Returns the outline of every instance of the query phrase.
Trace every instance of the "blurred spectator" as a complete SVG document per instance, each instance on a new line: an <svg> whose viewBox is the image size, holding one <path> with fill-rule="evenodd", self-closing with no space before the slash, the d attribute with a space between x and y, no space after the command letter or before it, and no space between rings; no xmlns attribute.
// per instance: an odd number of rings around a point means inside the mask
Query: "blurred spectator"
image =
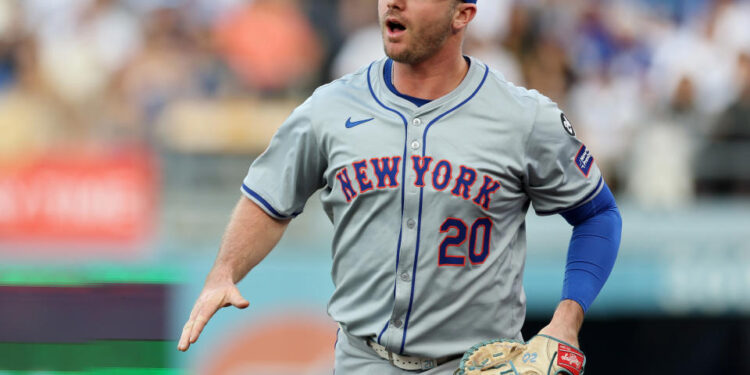
<svg viewBox="0 0 750 375"><path fill-rule="evenodd" d="M611 74L607 67L603 67L599 73L589 75L571 90L569 110L568 115L580 136L595 154L597 162L606 174L605 178L611 186L617 187L623 172L623 164L631 146L633 138L642 136L636 132L638 127L646 118L647 104L644 100L643 90L639 82L624 76Z"/></svg>
<svg viewBox="0 0 750 375"><path fill-rule="evenodd" d="M738 72L737 77L740 84L740 94L737 98L719 118L717 124L713 130L712 139L719 141L737 141L750 142L750 52L738 55Z"/></svg>
<svg viewBox="0 0 750 375"><path fill-rule="evenodd" d="M516 1L508 11L507 21L508 25L506 28L502 43L504 47L520 61L527 52L534 36L532 32L532 19L531 10Z"/></svg>
<svg viewBox="0 0 750 375"><path fill-rule="evenodd" d="M332 74L334 79L353 72L375 60L385 56L383 49L379 47L372 47L382 43L382 35L380 27L376 24L369 24L365 27L355 30L346 38L342 47L339 51L333 62Z"/></svg>
<svg viewBox="0 0 750 375"><path fill-rule="evenodd" d="M618 52L614 32L609 27L606 19L604 6L601 2L593 1L581 10L580 20L576 31L575 46L573 53L575 54L574 62L576 69L584 74L597 74L601 67L608 64L613 60Z"/></svg>
<svg viewBox="0 0 750 375"><path fill-rule="evenodd" d="M24 21L24 9L18 1L5 1L0 4L0 166L6 166L25 161L30 157L55 146L54 138L60 136L60 122L56 113L41 92L42 83L39 77L37 46L36 40L33 35L28 33Z"/></svg>
<svg viewBox="0 0 750 375"><path fill-rule="evenodd" d="M486 2L481 4L481 10L476 15L467 31L468 35L476 39L480 39L489 42L493 42L501 41L508 34L508 30L510 25L508 21L511 16L511 11L514 5L515 0L495 0Z"/></svg>
<svg viewBox="0 0 750 375"><path fill-rule="evenodd" d="M711 0L640 0L647 3L662 15L679 24L689 23L701 14L705 13L711 2Z"/></svg>
<svg viewBox="0 0 750 375"><path fill-rule="evenodd" d="M55 94L66 104L77 106L88 103L100 97L108 82L109 76L127 61L137 50L140 44L140 29L134 16L121 6L121 4L112 0L96 0L92 1L76 1L77 5L67 17L60 16L59 20L41 26L39 50L41 72Z"/></svg>
<svg viewBox="0 0 750 375"><path fill-rule="evenodd" d="M18 18L18 11L15 3L7 1L0 3L0 90L6 89L15 83L15 79L18 61L16 61L19 47L21 30L20 30Z"/></svg>
<svg viewBox="0 0 750 375"><path fill-rule="evenodd" d="M719 117L712 132L709 144L702 153L702 159L696 167L705 174L711 173L698 181L701 188L716 194L750 194L750 164L746 161L750 160L750 53L743 53L738 56L738 81L740 85L740 93L738 97Z"/></svg>
<svg viewBox="0 0 750 375"><path fill-rule="evenodd" d="M524 84L523 77L518 61L512 52L503 47L502 41L508 36L514 0L497 0L481 4L481 12L478 12L471 25L467 30L467 37L464 45L465 53L476 57L503 74L508 81L520 86Z"/></svg>
<svg viewBox="0 0 750 375"><path fill-rule="evenodd" d="M302 9L305 13L310 21L318 37L317 39L320 44L322 57L320 67L314 85L318 85L326 83L333 79L338 78L332 76L332 72L334 59L346 36L343 25L349 19L338 12L342 4L351 4L355 7L359 8L363 12L376 13L375 6L370 2L362 2L362 0L298 0Z"/></svg>
<svg viewBox="0 0 750 375"><path fill-rule="evenodd" d="M321 58L321 47L309 22L292 0L256 0L250 4L231 11L226 17L220 20L216 27L216 36L222 53L236 73L250 86L266 92L273 92L293 87L312 79L320 66Z"/></svg>
<svg viewBox="0 0 750 375"><path fill-rule="evenodd" d="M174 8L161 8L153 11L144 21L144 44L137 53L123 68L114 84L116 99L123 112L117 120L129 126L128 132L147 139L152 137L151 128L154 122L165 106L172 100L193 94L197 91L193 67L194 62L189 37L181 25L180 13Z"/></svg>
<svg viewBox="0 0 750 375"><path fill-rule="evenodd" d="M745 51L750 51L750 32L747 31L750 26L750 2L746 0L716 0L714 9L712 15L715 19L715 23L713 35L713 41L718 44L723 48L735 54Z"/></svg>
<svg viewBox="0 0 750 375"><path fill-rule="evenodd" d="M464 42L465 53L476 57L485 63L503 74L506 80L522 87L524 83L522 70L514 56L504 49L501 44L492 39L483 39L469 34Z"/></svg>
<svg viewBox="0 0 750 375"><path fill-rule="evenodd" d="M342 32L346 38L333 61L331 80L351 73L375 60L385 56L382 46L382 35L378 19L377 11L370 0L349 0L340 2L338 11Z"/></svg>
<svg viewBox="0 0 750 375"><path fill-rule="evenodd" d="M669 106L654 114L653 119L640 130L633 148L628 181L628 189L638 203L653 210L660 210L677 208L690 204L694 196L692 164L700 137L696 135L696 129L702 128L706 118L696 108L695 101L697 100L695 86L690 77L684 75L679 81L672 95Z"/></svg>
<svg viewBox="0 0 750 375"><path fill-rule="evenodd" d="M732 99L734 92L732 88L732 75L734 71L734 59L731 52L721 48L712 41L715 23L713 17L709 17L707 22L699 24L693 29L686 26L669 30L656 44L650 78L651 87L662 100L666 101L676 88L683 76L689 76L695 87L695 93L697 97L696 105L698 109L708 115L713 115L724 109ZM704 128L705 133L709 130Z"/></svg>
<svg viewBox="0 0 750 375"><path fill-rule="evenodd" d="M562 108L567 108L568 91L572 87L575 77L575 73L570 65L569 57L564 49L553 38L541 38L535 42L528 53L524 55L521 61L521 66L524 73L525 81L526 86L531 89L536 89L553 100Z"/></svg>

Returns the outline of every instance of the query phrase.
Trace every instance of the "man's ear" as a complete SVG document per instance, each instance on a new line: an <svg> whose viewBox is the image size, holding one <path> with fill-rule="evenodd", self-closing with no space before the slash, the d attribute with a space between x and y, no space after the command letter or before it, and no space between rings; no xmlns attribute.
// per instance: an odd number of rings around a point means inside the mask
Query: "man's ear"
<svg viewBox="0 0 750 375"><path fill-rule="evenodd" d="M456 13L454 16L452 25L453 29L457 32L462 30L466 28L468 24L472 21L476 14L477 10L476 4L466 3L462 3L457 6Z"/></svg>

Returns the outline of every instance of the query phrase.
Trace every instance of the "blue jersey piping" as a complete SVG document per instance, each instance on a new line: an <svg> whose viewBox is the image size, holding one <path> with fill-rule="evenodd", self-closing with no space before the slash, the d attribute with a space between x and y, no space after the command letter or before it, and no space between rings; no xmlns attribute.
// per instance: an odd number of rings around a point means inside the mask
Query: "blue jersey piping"
<svg viewBox="0 0 750 375"><path fill-rule="evenodd" d="M283 219L288 219L293 218L300 214L301 211L293 213L292 215L283 215L278 211L267 201L256 192L247 186L248 185L243 184L242 189L254 198L265 207L270 213L278 218Z"/></svg>
<svg viewBox="0 0 750 375"><path fill-rule="evenodd" d="M387 88L394 94L409 101L415 105L415 106L420 107L426 104L431 102L431 100L414 97L409 95L403 94L397 90L393 84L392 79L392 72L391 72L393 60L389 58L385 61L383 73L384 75L384 80Z"/></svg>
<svg viewBox="0 0 750 375"><path fill-rule="evenodd" d="M416 281L416 276L421 234L421 221L423 201L423 194L424 188L420 187L420 193L419 208L417 226L417 236L413 266L411 291L410 298L404 325L404 329L400 351L400 354L403 354L410 315L412 310L414 293ZM447 115L470 101L478 92L483 86L489 72L489 67L485 64L485 72L483 77L478 86L470 96L457 105L443 113L431 121L426 127L423 136L422 158L426 156L426 136L429 129L432 125Z"/></svg>
<svg viewBox="0 0 750 375"><path fill-rule="evenodd" d="M407 152L407 139L408 123L405 116L396 110L387 106L380 101L375 94L372 86L371 77L371 70L375 62L372 62L368 68L367 76L368 88L374 100L382 107L398 115L402 119L404 126L404 147L402 161L401 195L401 216L399 228L399 235L397 247L397 253L396 266L394 275L393 297L395 301L395 294L397 281L398 267L400 259L400 248L402 240L404 203L405 199L405 176ZM388 325L386 321L386 325L383 329L378 337L378 343L380 343L380 338L385 331Z"/></svg>
<svg viewBox="0 0 750 375"><path fill-rule="evenodd" d="M386 322L386 323L378 336L377 340L378 344L381 344L382 346L381 341L382 335L383 335L389 325L389 322ZM395 290L395 284L394 286L394 292Z"/></svg>

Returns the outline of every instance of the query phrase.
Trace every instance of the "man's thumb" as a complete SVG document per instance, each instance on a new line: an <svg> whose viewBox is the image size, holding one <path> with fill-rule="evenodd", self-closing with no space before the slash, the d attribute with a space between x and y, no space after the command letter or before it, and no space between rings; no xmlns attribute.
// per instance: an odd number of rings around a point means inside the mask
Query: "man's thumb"
<svg viewBox="0 0 750 375"><path fill-rule="evenodd" d="M230 298L230 300L231 304L238 308L243 309L249 306L249 301L242 297L238 290L235 289Z"/></svg>

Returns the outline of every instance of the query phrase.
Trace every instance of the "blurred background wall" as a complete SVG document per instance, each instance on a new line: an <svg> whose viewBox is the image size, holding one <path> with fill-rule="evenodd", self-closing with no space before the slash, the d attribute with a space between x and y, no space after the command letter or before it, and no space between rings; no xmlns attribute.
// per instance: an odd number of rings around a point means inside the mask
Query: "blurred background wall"
<svg viewBox="0 0 750 375"><path fill-rule="evenodd" d="M315 196L308 203L305 214L295 219L278 249L239 285L251 308L221 311L209 324L200 341L185 354L175 351L175 341L209 270L247 168L289 112L317 87L382 56L375 0L0 0L0 374L100 373L105 374L330 374L335 328L324 310L330 293L330 226ZM464 48L517 84L538 90L558 103L595 156L616 196L624 219L624 233L618 264L583 326L582 341L590 374L663 374L750 373L750 25L749 0L482 0ZM530 317L523 332L528 336L545 323L560 295L569 228L559 217L542 218L529 214L529 246L526 281Z"/></svg>

